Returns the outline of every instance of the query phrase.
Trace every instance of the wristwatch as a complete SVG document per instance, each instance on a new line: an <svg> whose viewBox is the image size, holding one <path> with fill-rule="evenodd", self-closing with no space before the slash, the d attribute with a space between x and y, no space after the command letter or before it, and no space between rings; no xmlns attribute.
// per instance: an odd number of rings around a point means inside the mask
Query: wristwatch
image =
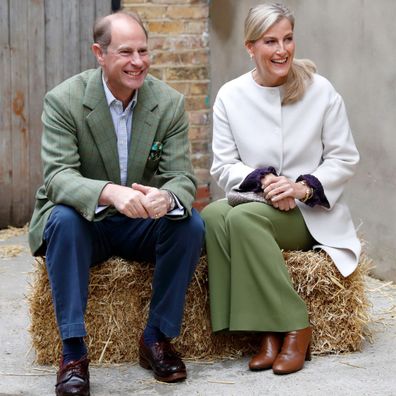
<svg viewBox="0 0 396 396"><path fill-rule="evenodd" d="M169 202L168 207L169 207L168 212L172 211L175 208L176 204L176 203L173 193L169 191L167 191L168 193L169 198Z"/></svg>

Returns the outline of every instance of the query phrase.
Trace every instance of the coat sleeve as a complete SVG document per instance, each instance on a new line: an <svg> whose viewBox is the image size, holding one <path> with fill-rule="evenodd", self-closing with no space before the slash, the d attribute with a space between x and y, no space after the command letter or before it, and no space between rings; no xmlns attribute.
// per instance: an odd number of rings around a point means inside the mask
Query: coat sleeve
<svg viewBox="0 0 396 396"><path fill-rule="evenodd" d="M61 95L52 91L45 96L42 120L44 126L42 140L42 155L45 192L48 199L56 204L64 204L75 208L82 216L91 221L95 218L95 211L100 194L102 190L108 181L90 179L83 176L80 171L80 159L78 147L78 142L75 123L67 104L69 99L63 90ZM104 212L100 215L104 216Z"/></svg>
<svg viewBox="0 0 396 396"><path fill-rule="evenodd" d="M213 108L213 139L212 143L213 157L213 161L211 169L211 173L218 184L226 193L233 189L238 187L240 184L254 169L244 164L241 160L233 134L228 121L227 111L221 98L221 91L220 91Z"/></svg>
<svg viewBox="0 0 396 396"><path fill-rule="evenodd" d="M321 183L323 187L325 195L329 203L331 209L343 193L345 185L354 173L359 160L359 154L354 141L349 124L344 103L340 95L335 93L324 116L322 131L322 140L323 148L322 161L319 167L312 173Z"/></svg>

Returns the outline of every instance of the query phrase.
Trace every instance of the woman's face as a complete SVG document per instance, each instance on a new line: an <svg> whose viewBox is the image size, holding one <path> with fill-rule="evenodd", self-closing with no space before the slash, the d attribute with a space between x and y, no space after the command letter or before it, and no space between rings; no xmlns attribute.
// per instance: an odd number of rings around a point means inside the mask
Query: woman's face
<svg viewBox="0 0 396 396"><path fill-rule="evenodd" d="M254 42L250 42L246 43L247 52L252 56L256 66L256 70L253 75L257 83L264 86L278 86L285 83L293 60L295 49L295 44L293 38L293 28L288 18L284 18L276 23L265 32L259 39Z"/></svg>

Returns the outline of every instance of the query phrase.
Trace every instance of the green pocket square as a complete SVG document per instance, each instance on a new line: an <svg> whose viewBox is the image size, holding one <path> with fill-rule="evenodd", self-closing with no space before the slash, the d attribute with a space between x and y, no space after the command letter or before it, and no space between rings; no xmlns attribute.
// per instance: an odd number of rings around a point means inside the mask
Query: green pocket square
<svg viewBox="0 0 396 396"><path fill-rule="evenodd" d="M158 142L154 142L151 148L148 159L153 161L157 160L161 157L163 145L161 142L157 141Z"/></svg>

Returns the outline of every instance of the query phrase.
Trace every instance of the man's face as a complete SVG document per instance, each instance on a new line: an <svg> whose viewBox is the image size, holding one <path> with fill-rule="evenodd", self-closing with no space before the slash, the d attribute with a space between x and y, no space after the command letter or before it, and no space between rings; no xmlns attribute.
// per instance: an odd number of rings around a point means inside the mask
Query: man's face
<svg viewBox="0 0 396 396"><path fill-rule="evenodd" d="M103 51L98 44L94 44L94 51L99 63L103 70L105 80L109 88L115 97L125 103L129 102L135 90L142 86L150 65L150 60L148 48L147 39L143 30L139 24L130 18L116 18L112 21L111 28L111 42L106 51Z"/></svg>

